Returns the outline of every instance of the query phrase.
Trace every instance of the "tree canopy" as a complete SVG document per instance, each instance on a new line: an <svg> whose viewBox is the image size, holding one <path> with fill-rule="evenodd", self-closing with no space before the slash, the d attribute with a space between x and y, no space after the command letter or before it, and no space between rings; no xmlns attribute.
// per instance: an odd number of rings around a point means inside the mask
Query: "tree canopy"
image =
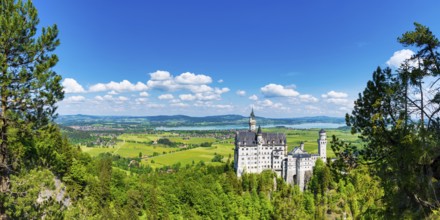
<svg viewBox="0 0 440 220"><path fill-rule="evenodd" d="M379 176L385 189L385 199L389 207L388 214L395 217L412 213L423 217L432 210L440 208L438 199L439 187L436 183L440 176L434 172L439 170L438 162L440 154L440 135L439 118L440 106L439 73L440 56L438 51L440 44L438 40L428 27L415 23L415 30L406 32L398 38L399 42L417 51L396 70L378 67L373 73L373 79L368 82L366 88L356 101L353 112L347 116L347 125L351 126L353 134L359 134L365 145L361 150L357 151L347 145L340 143L334 148L341 153L352 152L352 158L356 158L358 163L368 164L375 175Z"/></svg>
<svg viewBox="0 0 440 220"><path fill-rule="evenodd" d="M41 34L37 36L37 26L39 22L36 9L30 1L1 0L0 7L1 14L0 21L0 132L1 139L0 148L0 191L2 195L0 209L0 214L3 218L5 214L3 203L5 193L10 192L9 179L10 174L16 171L25 164L25 158L33 157L37 147L31 139L42 129L47 128L55 115L56 102L62 99L64 94L60 82L62 78L51 69L58 63L58 58L53 52L60 42L57 37L58 31L56 25L42 29Z"/></svg>

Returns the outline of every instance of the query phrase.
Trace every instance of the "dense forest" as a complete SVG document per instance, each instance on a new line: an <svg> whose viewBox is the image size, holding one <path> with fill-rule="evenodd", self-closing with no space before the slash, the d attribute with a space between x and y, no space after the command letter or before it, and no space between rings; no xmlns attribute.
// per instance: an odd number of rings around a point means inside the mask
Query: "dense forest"
<svg viewBox="0 0 440 220"><path fill-rule="evenodd" d="M440 219L439 187L440 171L440 117L440 94L438 84L440 66L439 41L427 27L417 23L414 30L406 32L397 40L404 45L416 49L416 53L396 70L378 67L355 103L354 111L346 116L346 122L365 144L358 148L333 136L331 146L337 157L332 161L318 161L305 191L301 191L297 186L288 185L269 171L258 174L247 174L238 179L234 172L232 160L217 166L195 163L184 167L179 164L157 169L135 163L136 159L107 154L91 157L69 142L54 122L56 115L56 103L64 98L60 76L52 70L59 58L53 52L59 44L57 25L46 27L37 35L38 18L37 11L31 1L1 0L0 41L0 193L0 219L171 219L392 219L419 218Z"/></svg>

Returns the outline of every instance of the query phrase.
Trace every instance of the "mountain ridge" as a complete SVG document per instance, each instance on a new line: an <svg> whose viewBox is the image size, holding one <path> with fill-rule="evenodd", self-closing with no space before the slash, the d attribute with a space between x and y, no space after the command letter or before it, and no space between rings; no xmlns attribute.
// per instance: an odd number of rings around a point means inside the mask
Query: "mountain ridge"
<svg viewBox="0 0 440 220"><path fill-rule="evenodd" d="M168 115L146 116L102 116L78 114L76 115L60 115L56 120L57 123L67 126L78 125L114 124L132 124L143 125L148 127L169 126L204 126L227 125L247 124L249 117L235 114L219 115L194 117L196 116L178 115ZM276 118L256 117L258 124L265 125L302 124L303 123L345 123L345 119L342 117L318 116L306 116L308 117L286 118Z"/></svg>

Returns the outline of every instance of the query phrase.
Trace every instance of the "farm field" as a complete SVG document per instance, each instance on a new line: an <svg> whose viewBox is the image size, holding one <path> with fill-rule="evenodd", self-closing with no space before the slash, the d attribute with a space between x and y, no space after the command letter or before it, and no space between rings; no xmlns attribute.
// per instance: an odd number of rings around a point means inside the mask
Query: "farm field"
<svg viewBox="0 0 440 220"><path fill-rule="evenodd" d="M102 153L106 153L107 152L120 155L120 156L129 158L138 157L140 152L141 152L143 156L152 156L156 152L161 155L164 152L168 153L169 152L178 149L176 148L172 148L156 145L149 145L141 143L122 142L118 142L114 147L103 148L99 147L88 147L82 146L81 149L85 152L89 153L92 156L96 156Z"/></svg>
<svg viewBox="0 0 440 220"><path fill-rule="evenodd" d="M88 153L92 156L96 156L102 153L109 152L113 154L117 154L123 157L132 158L138 157L140 152L143 154L142 164L149 165L154 168L159 167L172 165L180 162L183 165L201 162L210 163L215 154L219 154L224 156L223 161L226 162L230 156L233 161L234 150L234 139L232 138L220 141L213 137L186 137L177 133L168 132L157 134L123 134L117 137L119 141L115 146L106 148L95 147L91 148L82 146L82 150ZM320 129L307 129L263 128L263 132L277 132L286 133L289 152L304 140L305 150L311 153L317 153L317 140ZM352 136L349 130L326 129L328 143L327 146L327 153L328 157L334 157L335 155L331 148L331 143L332 135L336 135L340 139L354 144L360 146L360 142L357 136ZM176 147L170 147L151 143L161 138L167 138L173 142L180 143L187 146L196 145L207 142L213 143L211 147L198 147L190 149L183 149Z"/></svg>
<svg viewBox="0 0 440 220"><path fill-rule="evenodd" d="M118 140L129 141L139 142L150 143L157 140L162 138L166 138L173 142L181 143L186 144L200 144L206 142L215 142L216 140L215 138L203 137L190 137L187 139L182 138L184 137L179 136L179 134L170 132L163 132L165 133L157 134L123 134L117 137Z"/></svg>

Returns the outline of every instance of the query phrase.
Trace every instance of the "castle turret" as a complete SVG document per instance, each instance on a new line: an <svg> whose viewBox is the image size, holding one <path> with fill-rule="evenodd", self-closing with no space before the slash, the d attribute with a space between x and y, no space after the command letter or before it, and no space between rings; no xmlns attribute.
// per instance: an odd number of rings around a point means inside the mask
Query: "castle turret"
<svg viewBox="0 0 440 220"><path fill-rule="evenodd" d="M257 136L257 142L259 145L263 144L263 140L261 126L258 127Z"/></svg>
<svg viewBox="0 0 440 220"><path fill-rule="evenodd" d="M256 130L256 120L253 109L252 107L252 111L250 115L249 122L249 130L255 132Z"/></svg>
<svg viewBox="0 0 440 220"><path fill-rule="evenodd" d="M327 142L326 137L326 133L324 129L321 129L319 132L319 139L317 140L318 142L318 153L321 158L325 163L327 158L326 155L326 148Z"/></svg>

